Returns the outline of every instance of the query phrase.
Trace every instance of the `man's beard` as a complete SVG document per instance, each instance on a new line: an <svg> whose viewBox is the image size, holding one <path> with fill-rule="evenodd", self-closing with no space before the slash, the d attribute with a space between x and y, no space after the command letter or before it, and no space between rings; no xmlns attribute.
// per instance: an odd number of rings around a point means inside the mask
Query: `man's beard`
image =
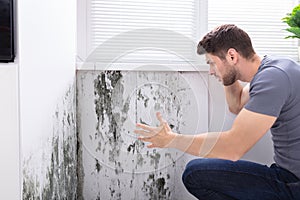
<svg viewBox="0 0 300 200"><path fill-rule="evenodd" d="M229 71L224 75L222 79L223 83L224 86L228 86L233 84L237 79L237 74L236 70L232 67L230 67L230 71Z"/></svg>

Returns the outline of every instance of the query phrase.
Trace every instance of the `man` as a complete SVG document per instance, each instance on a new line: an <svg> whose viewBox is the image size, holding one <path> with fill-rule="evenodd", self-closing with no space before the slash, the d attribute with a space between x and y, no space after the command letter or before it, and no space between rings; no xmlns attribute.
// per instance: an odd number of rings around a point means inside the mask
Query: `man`
<svg viewBox="0 0 300 200"><path fill-rule="evenodd" d="M158 112L157 117L161 124L159 127L152 127L138 123L136 133L141 135L138 139L150 143L147 147L176 148L188 153L207 158L201 158L190 161L187 165L182 178L187 190L199 199L225 200L230 199L247 200L271 200L300 199L300 72L300 65L288 58L266 56L262 58L257 55L253 49L251 41L247 33L234 25L228 24L218 27L205 35L199 43L197 50L198 54L205 54L210 68L210 74L215 75L224 85L227 103L231 112L238 114L230 130L218 133L207 133L196 135L185 135L174 133ZM274 157L275 163L270 167L256 163L239 160L270 128L271 130L275 153ZM244 88L238 81L250 82ZM211 148L202 148L208 144Z"/></svg>

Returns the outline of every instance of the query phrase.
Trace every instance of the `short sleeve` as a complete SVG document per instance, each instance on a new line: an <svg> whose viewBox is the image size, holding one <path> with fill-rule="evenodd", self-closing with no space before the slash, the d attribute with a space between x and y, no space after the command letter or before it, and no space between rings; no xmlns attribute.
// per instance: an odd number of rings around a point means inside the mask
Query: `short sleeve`
<svg viewBox="0 0 300 200"><path fill-rule="evenodd" d="M250 98L245 107L247 110L267 115L278 117L284 105L287 101L290 93L291 86L288 77L285 72L280 69L276 67L268 67L259 72L254 77L250 84L250 88L249 92Z"/></svg>

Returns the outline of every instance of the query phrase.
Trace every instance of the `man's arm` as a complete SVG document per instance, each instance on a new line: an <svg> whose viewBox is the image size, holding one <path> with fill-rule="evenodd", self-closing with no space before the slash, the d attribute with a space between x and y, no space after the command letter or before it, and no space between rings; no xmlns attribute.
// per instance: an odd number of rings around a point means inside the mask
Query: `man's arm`
<svg viewBox="0 0 300 200"><path fill-rule="evenodd" d="M158 113L157 117L162 124L158 127L152 127L142 124L136 124L139 129L134 132L142 136L138 138L145 142L149 142L148 148L158 147L161 148L175 148L187 153L198 156L204 157L219 158L233 160L238 160L268 131L275 121L276 117L266 115L257 113L244 109L243 108L236 118L232 127L229 131L204 133L196 135L183 135L172 132L168 124L164 121L159 113Z"/></svg>
<svg viewBox="0 0 300 200"><path fill-rule="evenodd" d="M241 85L239 81L236 81L235 83L229 86L224 86L225 91L226 99L230 112L235 113L233 114L238 114L242 109L249 99L249 83L244 87Z"/></svg>

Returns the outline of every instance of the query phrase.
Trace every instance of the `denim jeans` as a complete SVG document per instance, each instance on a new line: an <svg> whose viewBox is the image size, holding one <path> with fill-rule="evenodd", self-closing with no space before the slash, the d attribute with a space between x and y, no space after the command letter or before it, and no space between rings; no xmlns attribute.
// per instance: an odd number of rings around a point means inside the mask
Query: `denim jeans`
<svg viewBox="0 0 300 200"><path fill-rule="evenodd" d="M295 175L288 171L273 164L270 167L252 162L239 160L239 161L233 161L218 159L195 159L188 163L182 177L184 184L188 191L200 200L278 200L300 200L300 180Z"/></svg>

